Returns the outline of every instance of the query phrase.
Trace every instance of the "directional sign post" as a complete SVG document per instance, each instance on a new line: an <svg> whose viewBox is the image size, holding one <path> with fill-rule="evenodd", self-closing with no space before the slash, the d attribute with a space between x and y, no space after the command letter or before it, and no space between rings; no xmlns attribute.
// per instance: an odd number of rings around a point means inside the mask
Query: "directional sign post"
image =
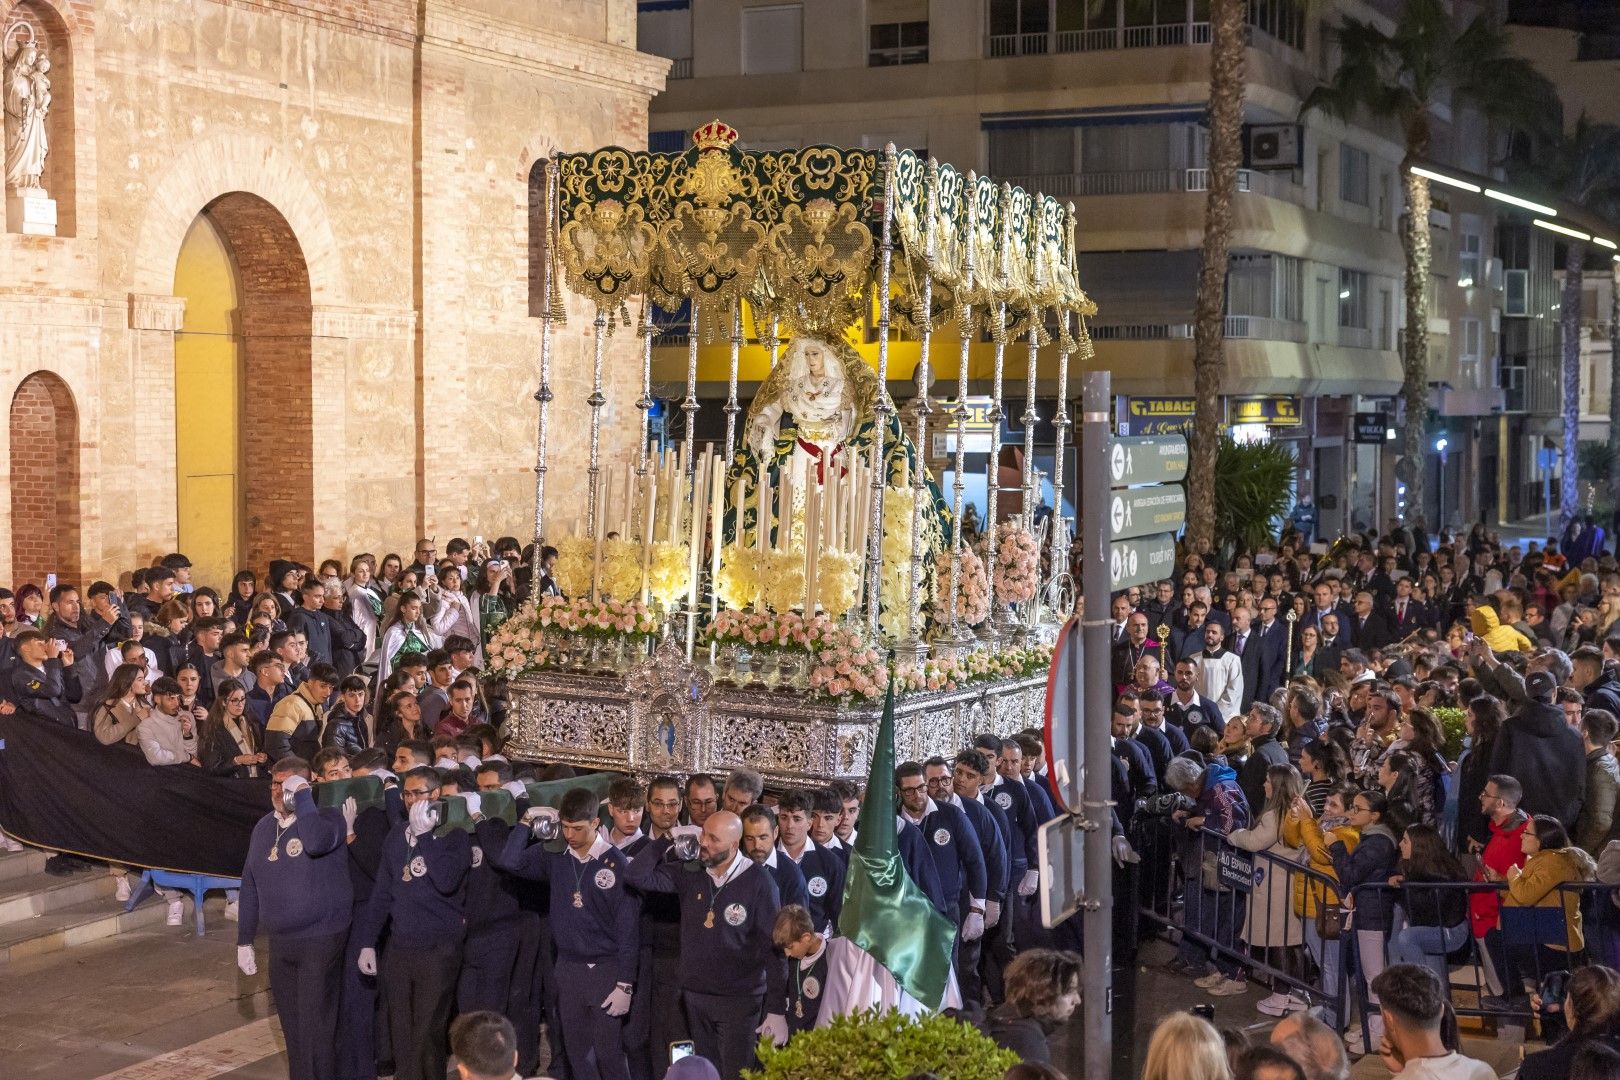
<svg viewBox="0 0 1620 1080"><path fill-rule="evenodd" d="M1110 590L1115 592L1136 585L1162 580L1173 576L1175 557L1174 535L1166 533L1140 539L1116 541L1110 545L1109 564Z"/></svg>
<svg viewBox="0 0 1620 1080"><path fill-rule="evenodd" d="M1112 493L1110 505L1110 525L1113 539L1118 540L1178 530L1186 518L1186 497L1179 485L1118 490Z"/></svg>

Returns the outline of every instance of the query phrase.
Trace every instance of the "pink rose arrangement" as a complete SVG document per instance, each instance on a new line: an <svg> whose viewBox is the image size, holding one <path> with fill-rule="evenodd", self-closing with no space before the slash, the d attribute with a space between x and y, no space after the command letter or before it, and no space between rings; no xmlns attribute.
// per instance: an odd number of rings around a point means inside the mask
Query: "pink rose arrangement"
<svg viewBox="0 0 1620 1080"><path fill-rule="evenodd" d="M1014 522L1004 522L998 526L996 555L991 577L996 599L1004 604L1024 603L1034 598L1038 586L1039 552L1035 536Z"/></svg>
<svg viewBox="0 0 1620 1080"><path fill-rule="evenodd" d="M659 625L646 606L638 601L606 599L593 603L587 596L571 599L559 596L545 596L538 605L525 602L514 615L495 630L485 651L489 671L509 677L545 668L550 664L552 643L546 634L560 632L585 638L642 637L658 633Z"/></svg>
<svg viewBox="0 0 1620 1080"><path fill-rule="evenodd" d="M773 649L808 653L811 667L809 681L813 692L829 698L878 699L884 694L888 672L883 652L869 645L858 631L844 628L822 613L808 617L793 611L778 613L725 609L718 613L707 633L709 640L725 643L739 643L755 649Z"/></svg>
<svg viewBox="0 0 1620 1080"><path fill-rule="evenodd" d="M961 623L971 627L982 623L989 613L988 585L983 561L973 550L964 548L960 554L958 576L957 615ZM949 610L950 577L952 564L958 561L948 550L937 558L935 573L935 596L930 608L936 625L948 625L950 621Z"/></svg>

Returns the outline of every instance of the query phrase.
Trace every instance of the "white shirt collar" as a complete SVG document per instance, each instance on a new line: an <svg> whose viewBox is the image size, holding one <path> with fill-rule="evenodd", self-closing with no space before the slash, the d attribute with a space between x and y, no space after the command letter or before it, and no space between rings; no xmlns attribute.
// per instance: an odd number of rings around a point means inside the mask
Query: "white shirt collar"
<svg viewBox="0 0 1620 1080"><path fill-rule="evenodd" d="M1192 692L1189 700L1183 701L1180 697L1180 690L1175 690L1172 695L1176 703L1180 705L1184 708L1189 708L1199 706L1201 699L1199 694L1195 687Z"/></svg>
<svg viewBox="0 0 1620 1080"><path fill-rule="evenodd" d="M934 813L938 808L938 804L930 797L926 797L926 804L922 815L915 820L912 820L909 813L901 803L900 810L902 819L912 824L918 824L930 814Z"/></svg>
<svg viewBox="0 0 1620 1080"><path fill-rule="evenodd" d="M800 969L808 969L818 962L825 953L827 948L826 939L823 938L814 953L799 960Z"/></svg>
<svg viewBox="0 0 1620 1080"><path fill-rule="evenodd" d="M785 846L785 844L779 842L777 849L793 861L796 865L801 862L803 857L812 851L816 849L817 846L807 833L799 856L795 857Z"/></svg>
<svg viewBox="0 0 1620 1080"><path fill-rule="evenodd" d="M778 850L774 848L769 851L763 865L773 868L778 867L777 858Z"/></svg>
<svg viewBox="0 0 1620 1080"><path fill-rule="evenodd" d="M621 850L635 843L645 835L639 828L629 836L620 841L614 841L610 826L600 826L598 832L599 837L604 841Z"/></svg>
<svg viewBox="0 0 1620 1080"><path fill-rule="evenodd" d="M948 804L956 807L961 808L963 804L962 800L958 794L953 790L947 800Z"/></svg>
<svg viewBox="0 0 1620 1080"><path fill-rule="evenodd" d="M583 864L600 857L602 854L615 849L599 835L594 838L591 848L584 857L580 856L570 845L567 849L572 856Z"/></svg>
<svg viewBox="0 0 1620 1080"><path fill-rule="evenodd" d="M708 875L719 885L723 885L728 881L742 872L746 867L739 869L738 865L739 861L751 864L751 860L747 859L739 848L724 868L707 868Z"/></svg>

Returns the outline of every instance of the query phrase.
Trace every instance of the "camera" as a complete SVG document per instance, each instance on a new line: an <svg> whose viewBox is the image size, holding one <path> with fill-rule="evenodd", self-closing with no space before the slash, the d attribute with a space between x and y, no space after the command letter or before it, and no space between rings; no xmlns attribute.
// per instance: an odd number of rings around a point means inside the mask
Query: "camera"
<svg viewBox="0 0 1620 1080"><path fill-rule="evenodd" d="M1178 811L1192 812L1196 807L1194 800L1179 792L1172 791L1163 793L1140 801L1139 808L1140 812L1157 817L1169 817Z"/></svg>

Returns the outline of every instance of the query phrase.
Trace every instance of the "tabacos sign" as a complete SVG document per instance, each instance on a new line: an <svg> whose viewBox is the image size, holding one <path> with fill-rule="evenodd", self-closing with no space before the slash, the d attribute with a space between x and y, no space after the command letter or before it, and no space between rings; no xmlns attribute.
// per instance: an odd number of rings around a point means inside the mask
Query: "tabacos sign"
<svg viewBox="0 0 1620 1080"><path fill-rule="evenodd" d="M1120 399L1117 410L1118 434L1126 436L1157 435L1178 433L1191 426L1195 412L1196 400L1192 397L1128 397Z"/></svg>

